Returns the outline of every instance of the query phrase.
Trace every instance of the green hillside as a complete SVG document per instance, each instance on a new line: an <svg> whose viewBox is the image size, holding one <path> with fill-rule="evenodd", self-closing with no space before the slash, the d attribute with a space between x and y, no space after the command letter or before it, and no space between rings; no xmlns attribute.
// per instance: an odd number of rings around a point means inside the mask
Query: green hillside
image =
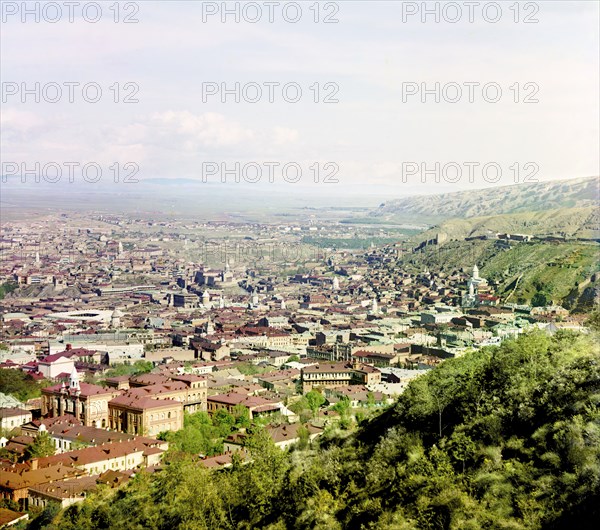
<svg viewBox="0 0 600 530"><path fill-rule="evenodd" d="M326 441L318 451L298 451L288 456L273 446L258 429L248 448L254 459L249 465L238 462L228 470L211 472L189 458L172 454L163 470L151 475L142 472L116 493L106 489L56 515L49 508L29 527L68 530L83 530L95 528L131 529L260 529L381 530L436 529L468 530L485 529L592 529L600 516L600 358L592 337L560 333L551 338L539 332L449 361L411 383L394 405L361 427L353 436Z"/></svg>
<svg viewBox="0 0 600 530"><path fill-rule="evenodd" d="M499 242L490 240L476 240L472 241L453 241L440 246L427 246L422 252L405 255L399 266L411 271L421 271L426 268L451 273L462 269L467 270L474 264L478 264L482 276L497 283L497 292L504 297L512 293L510 301L528 304L536 293L541 292L557 303L564 303L565 307L585 311L586 307L579 307L579 299L586 289L594 288L597 283L591 280L600 271L599 248L597 244L571 242L563 243L533 242L512 244L509 249L504 249ZM588 302L585 306L590 310L592 305Z"/></svg>

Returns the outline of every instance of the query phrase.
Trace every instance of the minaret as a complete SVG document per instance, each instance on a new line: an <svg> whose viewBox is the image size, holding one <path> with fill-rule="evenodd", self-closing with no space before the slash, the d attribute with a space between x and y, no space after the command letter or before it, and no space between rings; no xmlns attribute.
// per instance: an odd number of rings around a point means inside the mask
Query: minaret
<svg viewBox="0 0 600 530"><path fill-rule="evenodd" d="M36 251L35 258L35 264L38 265L40 264L40 260L39 251Z"/></svg>
<svg viewBox="0 0 600 530"><path fill-rule="evenodd" d="M372 313L374 313L374 314L378 312L378 305L377 300L375 297L372 301Z"/></svg>
<svg viewBox="0 0 600 530"><path fill-rule="evenodd" d="M332 284L332 289L335 290L339 290L340 287L339 280L337 277L334 277Z"/></svg>
<svg viewBox="0 0 600 530"><path fill-rule="evenodd" d="M219 299L219 308L222 309L225 307L225 301L222 295L221 295Z"/></svg>
<svg viewBox="0 0 600 530"><path fill-rule="evenodd" d="M281 299L280 305L280 309L285 310L286 308L286 303L284 299Z"/></svg>
<svg viewBox="0 0 600 530"><path fill-rule="evenodd" d="M123 252L123 245L121 241L119 241L118 244L118 253L120 256Z"/></svg>
<svg viewBox="0 0 600 530"><path fill-rule="evenodd" d="M479 270L476 264L473 266L472 277L472 278L476 280L479 279Z"/></svg>

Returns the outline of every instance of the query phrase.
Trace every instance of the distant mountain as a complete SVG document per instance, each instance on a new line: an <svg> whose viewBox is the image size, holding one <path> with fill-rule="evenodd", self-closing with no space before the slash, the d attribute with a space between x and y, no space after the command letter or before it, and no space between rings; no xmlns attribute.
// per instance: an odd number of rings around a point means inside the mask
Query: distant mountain
<svg viewBox="0 0 600 530"><path fill-rule="evenodd" d="M418 216L430 218L444 219L457 217L466 218L512 213L539 211L563 208L576 208L598 206L599 200L599 177L589 177L576 179L523 184L484 189L463 191L429 196L416 196L388 201L372 212L372 216L397 217Z"/></svg>

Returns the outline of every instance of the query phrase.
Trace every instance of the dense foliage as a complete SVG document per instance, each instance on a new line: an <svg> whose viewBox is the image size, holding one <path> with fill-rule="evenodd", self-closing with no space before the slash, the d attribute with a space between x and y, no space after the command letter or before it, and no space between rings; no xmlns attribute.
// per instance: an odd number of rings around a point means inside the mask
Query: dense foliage
<svg viewBox="0 0 600 530"><path fill-rule="evenodd" d="M242 406L236 406L232 415L222 408L212 417L207 413L202 411L191 414L184 414L184 428L175 432L170 431L162 433L158 437L169 442L171 449L175 452L185 453L191 455L201 455L210 456L223 453L223 441L232 431L242 427L246 428L250 426L250 419L246 408Z"/></svg>
<svg viewBox="0 0 600 530"><path fill-rule="evenodd" d="M24 459L29 460L33 458L37 458L51 456L55 454L55 446L53 441L49 434L45 431L39 433L35 438L33 442L26 447L24 454Z"/></svg>
<svg viewBox="0 0 600 530"><path fill-rule="evenodd" d="M103 378L117 377L122 376L132 376L151 372L154 366L151 361L141 360L137 360L132 364L122 363L113 365L104 375Z"/></svg>
<svg viewBox="0 0 600 530"><path fill-rule="evenodd" d="M481 529L591 528L600 516L600 357L594 337L563 333L550 337L539 332L448 361L410 384L395 405L362 426L353 436L325 441L319 451L298 451L288 455L276 449L264 431L258 430L251 440L252 463L235 462L232 468L222 471L208 471L188 456L169 454L164 470L153 475L141 473L117 493L103 490L82 504L67 508L55 519L52 528L84 530L94 528L137 529L309 529Z"/></svg>
<svg viewBox="0 0 600 530"><path fill-rule="evenodd" d="M47 381L38 382L28 374L20 370L5 368L0 368L0 392L12 395L19 400L23 402L41 396L41 389L50 383Z"/></svg>

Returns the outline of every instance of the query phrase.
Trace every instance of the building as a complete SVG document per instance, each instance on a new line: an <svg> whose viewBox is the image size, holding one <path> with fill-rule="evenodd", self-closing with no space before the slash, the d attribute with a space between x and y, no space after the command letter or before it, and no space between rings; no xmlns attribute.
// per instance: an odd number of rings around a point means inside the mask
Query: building
<svg viewBox="0 0 600 530"><path fill-rule="evenodd" d="M109 425L111 429L132 434L147 436L155 436L162 432L179 430L183 428L183 406L181 402L170 399L155 399L148 397L139 397L126 394L109 401Z"/></svg>
<svg viewBox="0 0 600 530"><path fill-rule="evenodd" d="M96 385L79 382L79 377L77 370L72 370L68 386L64 383L42 389L42 417L54 417L69 414L74 416L85 425L106 428L109 423L109 411L108 404L110 400L118 396L121 392L113 388L106 388Z"/></svg>
<svg viewBox="0 0 600 530"><path fill-rule="evenodd" d="M299 430L303 425L299 423L285 424L277 426L267 426L266 429L270 437L273 439L274 445L284 450L296 443L300 441ZM248 435L244 432L230 434L224 441L224 453L240 451L244 448ZM312 442L323 433L323 429L310 424L305 426L308 432L308 441Z"/></svg>
<svg viewBox="0 0 600 530"><path fill-rule="evenodd" d="M258 396L250 396L235 392L231 392L226 394L220 394L209 396L207 400L208 412L212 415L222 409L226 410L228 413L233 414L237 406L241 406L247 409L250 420L257 416L271 414L281 411L281 404Z"/></svg>
<svg viewBox="0 0 600 530"><path fill-rule="evenodd" d="M187 309L190 308L198 308L200 300L198 296L194 294L190 293L183 292L181 293L177 293L173 295L173 306Z"/></svg>
<svg viewBox="0 0 600 530"><path fill-rule="evenodd" d="M38 462L35 458L29 464L3 465L0 468L0 474L3 478L0 482L0 498L4 499L8 499L18 503L21 509L27 509L27 501L29 494L29 488L35 487L42 484L55 483L64 480L79 477L85 475L85 471L72 467L67 467L60 463L48 466L42 469L38 466Z"/></svg>
<svg viewBox="0 0 600 530"><path fill-rule="evenodd" d="M95 492L97 485L97 476L85 476L77 479L42 484L29 488L28 507L36 507L40 509L44 509L51 503L59 504L61 508L65 508L75 503L83 501L89 493Z"/></svg>
<svg viewBox="0 0 600 530"><path fill-rule="evenodd" d="M47 356L38 362L38 371L47 379L54 379L63 374L67 374L72 372L75 366L74 361L73 354L68 351L62 352Z"/></svg>
<svg viewBox="0 0 600 530"><path fill-rule="evenodd" d="M31 411L19 408L0 408L0 428L3 430L11 430L29 422L32 421L32 415Z"/></svg>
<svg viewBox="0 0 600 530"><path fill-rule="evenodd" d="M355 384L367 385L381 382L381 372L373 366L367 365L363 365L357 362L351 363L339 362L337 363L321 363L305 367L301 370L302 391L305 393L316 387L323 388L333 388Z"/></svg>
<svg viewBox="0 0 600 530"><path fill-rule="evenodd" d="M353 377L353 373L352 365L342 362L336 363L321 363L303 368L301 372L302 388L303 392L305 393L316 387L332 388L338 386L346 386L351 384Z"/></svg>

